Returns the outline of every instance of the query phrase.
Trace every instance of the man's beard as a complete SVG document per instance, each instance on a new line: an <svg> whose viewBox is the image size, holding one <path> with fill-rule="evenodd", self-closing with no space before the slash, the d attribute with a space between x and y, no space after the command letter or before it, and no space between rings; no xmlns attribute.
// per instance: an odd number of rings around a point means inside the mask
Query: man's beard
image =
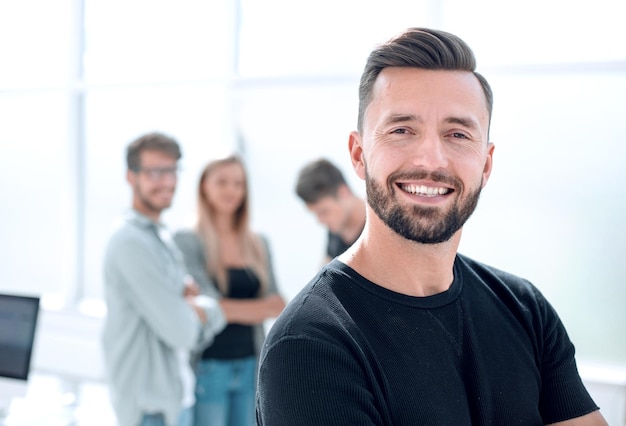
<svg viewBox="0 0 626 426"><path fill-rule="evenodd" d="M139 200L146 210L150 211L155 214L160 215L163 211L171 206L171 201L165 205L160 205L152 201L150 197L151 194L144 190L140 187L136 185L136 190L137 196Z"/></svg>
<svg viewBox="0 0 626 426"><path fill-rule="evenodd" d="M393 182L400 178L407 180L416 180L428 178L436 182L444 182L452 186L457 193L463 186L459 179L439 173L429 173L425 172L392 174L388 180L387 191L369 175L366 166L365 171L366 190L368 203L380 219L390 228L399 235L409 240L424 244L435 244L447 241L462 227L474 211L477 205L482 188L482 181L476 189L471 190L465 198L457 198L455 202L447 212L442 212L439 208L414 205L414 206L406 208L394 202L395 191L402 191Z"/></svg>

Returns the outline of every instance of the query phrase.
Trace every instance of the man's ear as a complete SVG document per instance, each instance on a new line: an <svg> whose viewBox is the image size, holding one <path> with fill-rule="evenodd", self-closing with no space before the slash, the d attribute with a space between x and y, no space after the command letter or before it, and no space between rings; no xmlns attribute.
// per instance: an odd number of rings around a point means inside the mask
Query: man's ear
<svg viewBox="0 0 626 426"><path fill-rule="evenodd" d="M489 143L488 148L487 156L485 162L484 169L483 167L482 185L483 189L485 187L489 179L492 170L493 160L493 154L495 147L494 143Z"/></svg>
<svg viewBox="0 0 626 426"><path fill-rule="evenodd" d="M361 179L365 179L365 167L363 157L362 139L360 134L356 131L351 131L349 138L349 149L351 161L354 169L357 174Z"/></svg>
<svg viewBox="0 0 626 426"><path fill-rule="evenodd" d="M132 186L130 187L134 186L136 177L135 173L129 169L127 169L126 175L126 179L129 184Z"/></svg>

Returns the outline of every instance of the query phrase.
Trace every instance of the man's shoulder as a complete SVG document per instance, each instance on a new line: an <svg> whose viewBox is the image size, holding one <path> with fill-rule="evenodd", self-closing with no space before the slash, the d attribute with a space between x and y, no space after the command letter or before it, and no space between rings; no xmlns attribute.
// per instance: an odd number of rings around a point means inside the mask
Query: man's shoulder
<svg viewBox="0 0 626 426"><path fill-rule="evenodd" d="M112 261L116 262L125 259L129 260L135 259L143 253L154 252L157 240L155 237L155 231L150 229L147 225L134 222L131 220L119 220L112 228L105 252L105 258L108 263Z"/></svg>
<svg viewBox="0 0 626 426"><path fill-rule="evenodd" d="M143 240L148 230L128 220L120 220L114 224L111 230L109 240L109 246L115 246L124 245L130 242Z"/></svg>
<svg viewBox="0 0 626 426"><path fill-rule="evenodd" d="M457 255L456 264L465 269L469 270L475 274L482 277L490 277L488 276L496 277L501 280L508 283L525 286L531 284L528 280L520 276L483 262L474 259L459 253Z"/></svg>
<svg viewBox="0 0 626 426"><path fill-rule="evenodd" d="M329 293L327 277L329 273L327 266L324 266L296 295L288 304L288 305L280 316L291 320L306 318L312 313L326 310L328 307L327 301L330 294Z"/></svg>
<svg viewBox="0 0 626 426"><path fill-rule="evenodd" d="M325 266L309 281L287 305L274 324L272 328L273 339L279 339L286 336L296 336L314 335L320 330L325 330L337 323L337 316L340 316L342 311L341 306L342 302L338 299L333 287L344 279L331 264Z"/></svg>
<svg viewBox="0 0 626 426"><path fill-rule="evenodd" d="M529 305L536 306L538 303L543 304L545 299L540 290L531 282L527 279L521 276L484 263L458 253L455 266L460 269L463 276L464 288L488 288L488 291L498 295L502 300L502 298L529 306Z"/></svg>

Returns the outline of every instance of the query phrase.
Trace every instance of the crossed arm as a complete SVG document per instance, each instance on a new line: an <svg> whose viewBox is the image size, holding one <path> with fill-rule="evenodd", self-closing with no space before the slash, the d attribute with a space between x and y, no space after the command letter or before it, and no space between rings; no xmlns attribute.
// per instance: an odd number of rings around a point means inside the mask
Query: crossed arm
<svg viewBox="0 0 626 426"><path fill-rule="evenodd" d="M220 300L220 304L228 322L229 323L236 323L250 325L259 324L269 318L276 318L285 307L285 301L279 294L273 294L257 299L246 299L242 300L225 298Z"/></svg>
<svg viewBox="0 0 626 426"><path fill-rule="evenodd" d="M235 323L249 325L259 324L269 318L276 318L285 307L285 300L278 294L272 294L270 295L256 299L233 299L227 298L219 299L219 304L228 323ZM189 282L185 289L185 297L198 316L202 323L206 323L207 319L204 309L195 303L195 296L200 294L199 288L195 282Z"/></svg>

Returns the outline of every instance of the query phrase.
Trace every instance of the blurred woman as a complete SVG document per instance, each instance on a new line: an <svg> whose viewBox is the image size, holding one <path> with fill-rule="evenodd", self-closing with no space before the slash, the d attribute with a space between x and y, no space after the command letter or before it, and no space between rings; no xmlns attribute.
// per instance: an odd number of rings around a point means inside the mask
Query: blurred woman
<svg viewBox="0 0 626 426"><path fill-rule="evenodd" d="M227 306L229 324L201 354L197 367L196 403L194 411L195 425L251 426L255 424L255 399L257 360L264 337L263 323L265 319L277 317L286 304L278 292L274 277L269 245L265 237L252 231L249 224L250 208L247 177L243 162L237 155L209 162L202 173L198 188L197 224L193 229L179 231L174 238L183 253L188 270L205 294L221 297L222 306Z"/></svg>

